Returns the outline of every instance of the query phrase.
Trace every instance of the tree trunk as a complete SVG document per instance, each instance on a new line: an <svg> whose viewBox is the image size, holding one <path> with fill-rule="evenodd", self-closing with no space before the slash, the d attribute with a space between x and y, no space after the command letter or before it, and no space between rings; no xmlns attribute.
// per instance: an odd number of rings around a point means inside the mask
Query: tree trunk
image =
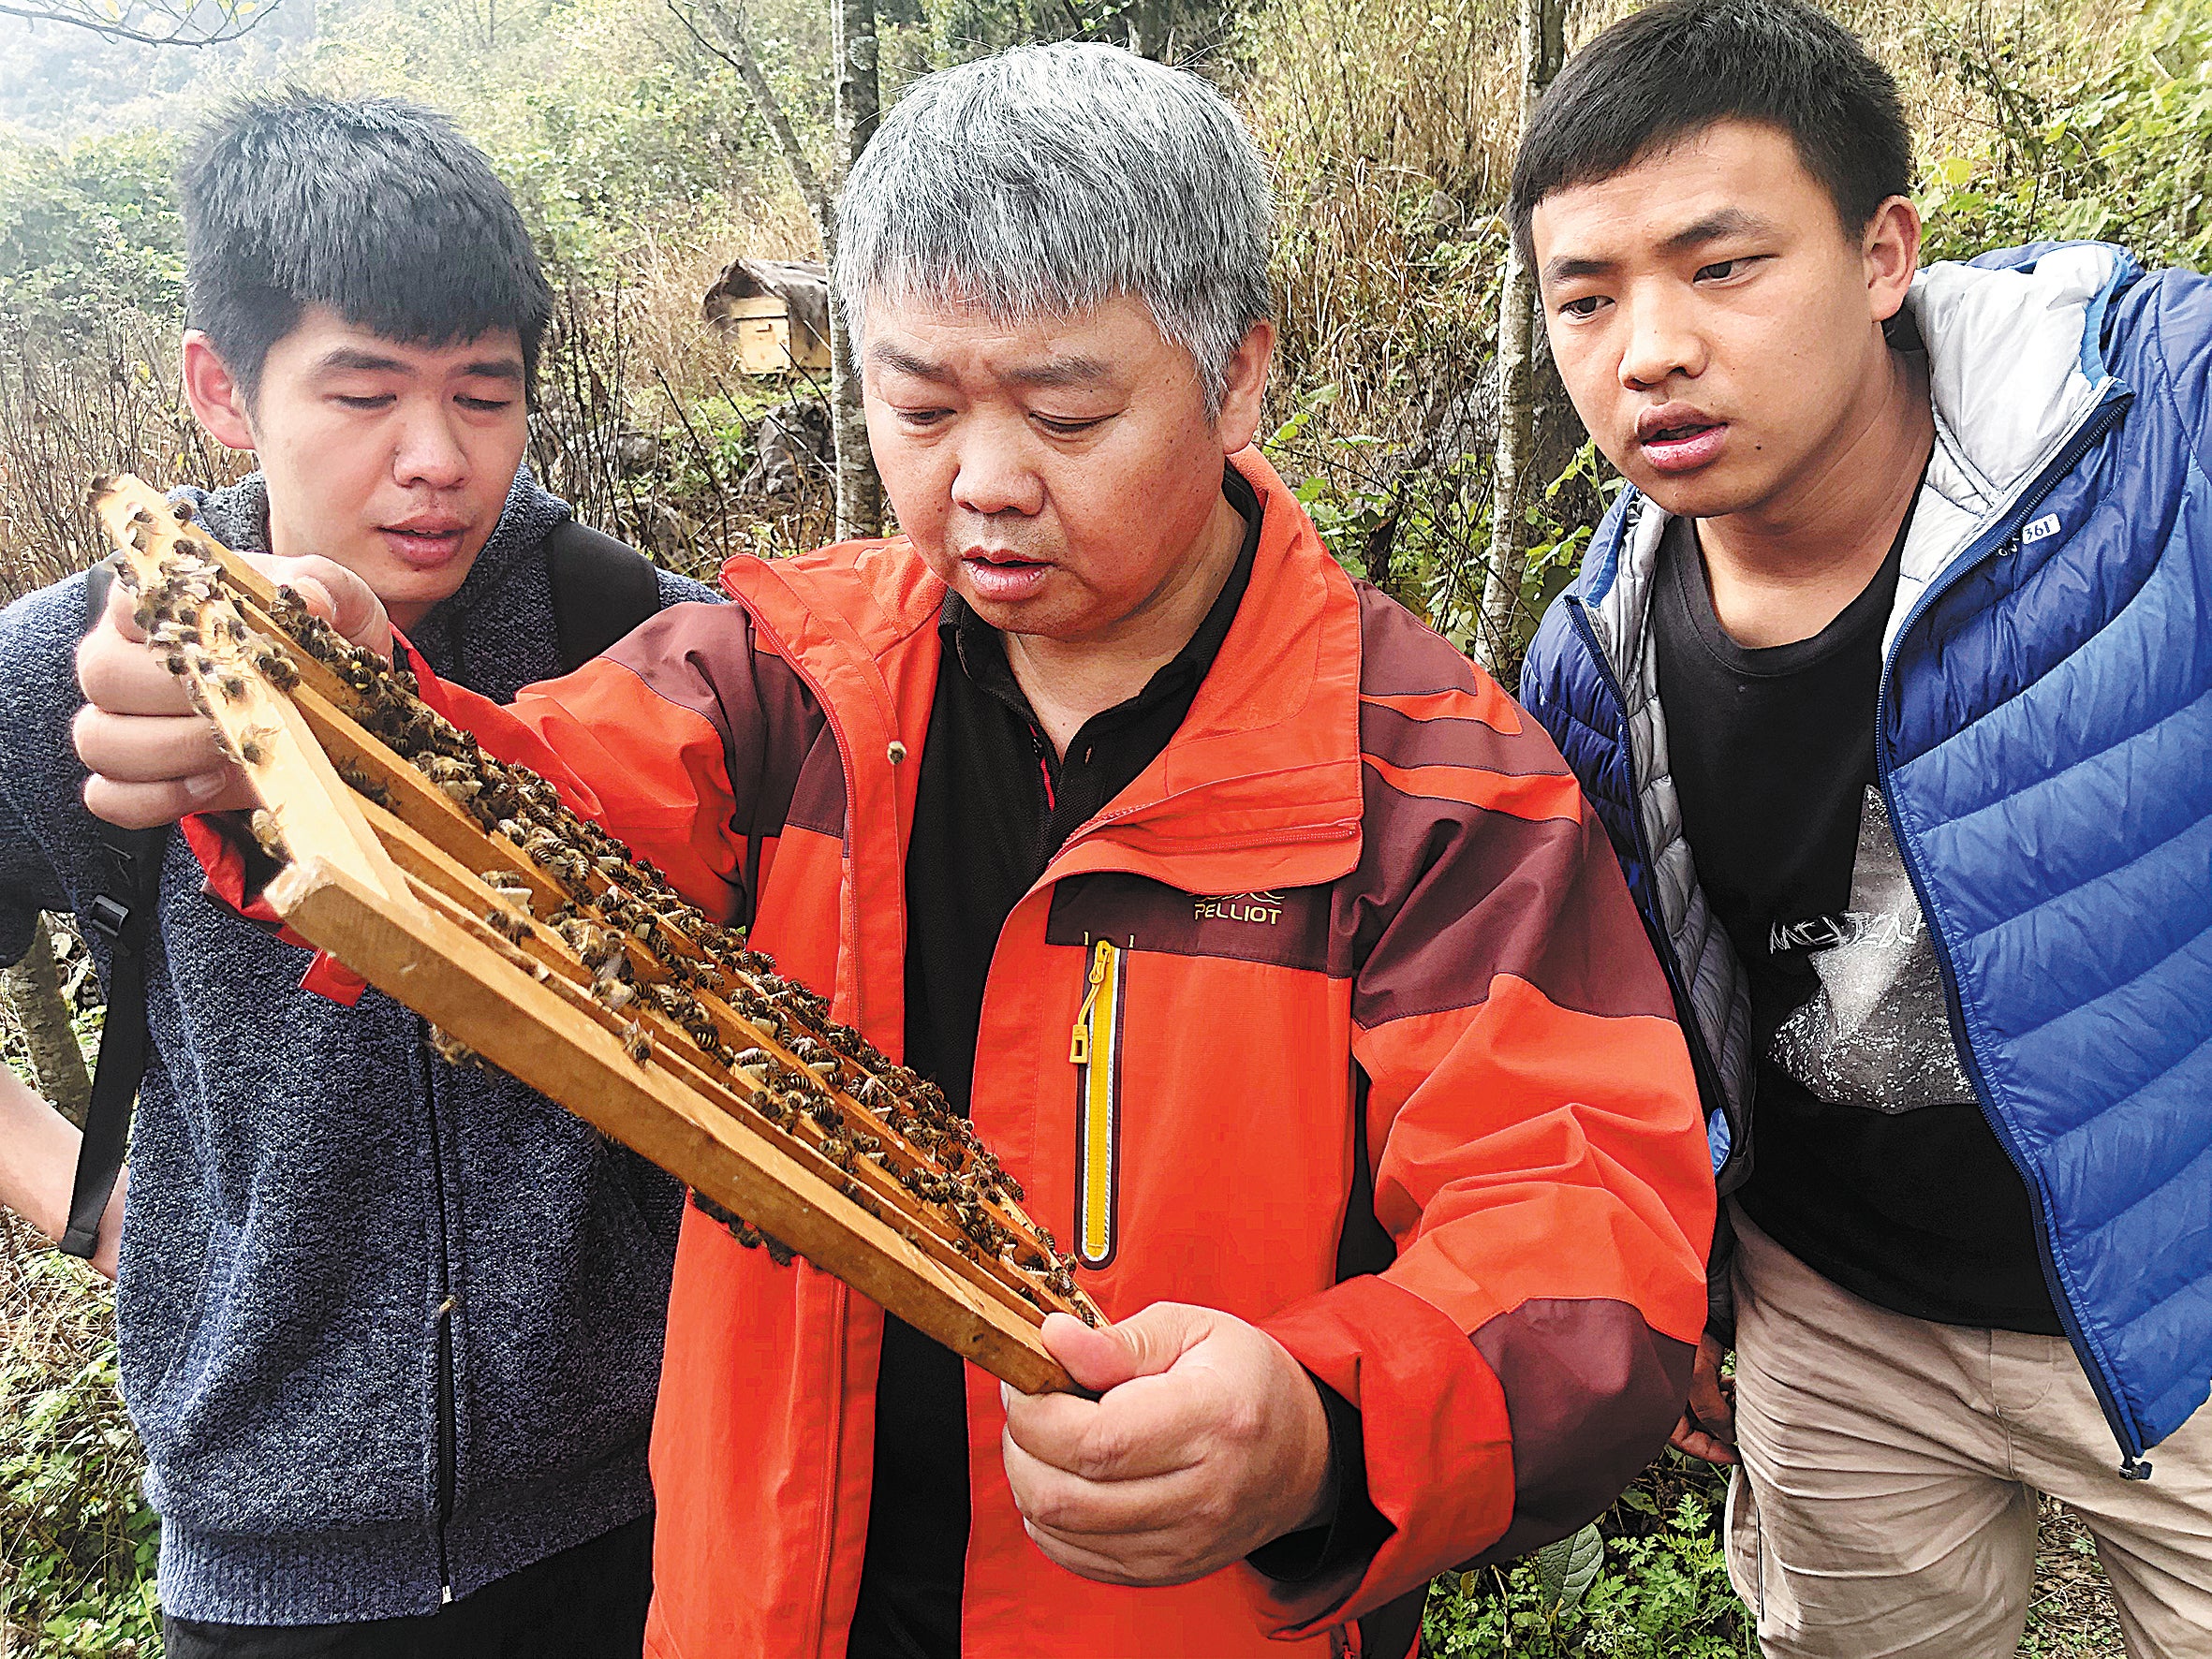
<svg viewBox="0 0 2212 1659"><path fill-rule="evenodd" d="M829 199L794 130L753 53L742 15L718 0L705 0L705 7L720 43L707 40L674 0L666 0L671 12L700 44L737 71L771 135L777 151L790 173L824 250L825 260L833 257L833 230Z"/></svg>
<svg viewBox="0 0 2212 1659"><path fill-rule="evenodd" d="M1128 10L1128 50L1136 54L1158 61L1166 61L1169 30L1167 21L1170 0L1134 0Z"/></svg>
<svg viewBox="0 0 2212 1659"><path fill-rule="evenodd" d="M1531 479L1527 477L1534 437L1536 294L1532 275L1522 259L1517 242L1510 248L1500 301L1497 356L1499 381L1497 426L1493 476L1491 539L1485 562L1486 576L1474 643L1477 659L1495 671L1512 654L1514 628L1526 557L1526 510ZM1562 62L1565 0L1521 0L1520 54L1522 104L1518 132L1525 135L1538 102Z"/></svg>
<svg viewBox="0 0 2212 1659"><path fill-rule="evenodd" d="M877 536L883 527L883 490L869 448L861 374L845 317L833 291L831 308L832 409L836 462L836 534L840 539ZM835 134L840 182L849 173L874 134L880 119L877 33L874 0L832 0L835 70ZM833 213L824 211L824 253L833 273L835 257Z"/></svg>
<svg viewBox="0 0 2212 1659"><path fill-rule="evenodd" d="M73 1123L82 1125L89 1102L90 1079L60 981L49 922L43 914L36 918L30 945L20 963L5 972L6 991L26 1038L33 1080L37 1090Z"/></svg>

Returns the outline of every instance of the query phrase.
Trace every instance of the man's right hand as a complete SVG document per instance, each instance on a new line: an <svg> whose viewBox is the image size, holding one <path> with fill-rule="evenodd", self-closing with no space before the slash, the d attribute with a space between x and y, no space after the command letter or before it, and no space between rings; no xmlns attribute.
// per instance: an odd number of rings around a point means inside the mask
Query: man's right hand
<svg viewBox="0 0 2212 1659"><path fill-rule="evenodd" d="M1733 1380L1720 1375L1728 1349L1710 1334L1702 1337L1696 1353L1688 1404L1670 1439L1670 1444L1684 1454L1718 1465L1733 1465L1738 1461L1734 1440Z"/></svg>
<svg viewBox="0 0 2212 1659"><path fill-rule="evenodd" d="M168 672L134 619L138 597L116 582L102 621L81 641L77 655L79 680L87 700L74 722L75 746L89 773L82 798L93 814L125 829L165 825L189 814L252 807L259 803L245 777L220 753L213 722L191 709L181 680ZM306 603L349 640L390 657L393 632L377 595L355 573L328 559L246 555L274 581L292 586Z"/></svg>

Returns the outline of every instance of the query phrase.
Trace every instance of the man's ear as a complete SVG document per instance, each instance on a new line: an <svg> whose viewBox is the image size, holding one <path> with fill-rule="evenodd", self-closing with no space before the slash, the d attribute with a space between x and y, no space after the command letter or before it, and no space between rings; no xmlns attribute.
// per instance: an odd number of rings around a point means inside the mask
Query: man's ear
<svg viewBox="0 0 2212 1659"><path fill-rule="evenodd" d="M1879 324L1888 321L1902 306L1917 270L1922 238L1922 223L1916 208L1905 196L1888 198L1877 210L1863 234L1862 254L1866 279L1871 320Z"/></svg>
<svg viewBox="0 0 2212 1659"><path fill-rule="evenodd" d="M182 349L182 371L185 396L199 423L218 442L232 449L250 450L257 448L243 389L203 330L186 330Z"/></svg>
<svg viewBox="0 0 2212 1659"><path fill-rule="evenodd" d="M1263 319L1252 325L1226 367L1224 390L1217 422L1225 455L1235 453L1250 446L1259 428L1267 374L1277 335L1273 322Z"/></svg>

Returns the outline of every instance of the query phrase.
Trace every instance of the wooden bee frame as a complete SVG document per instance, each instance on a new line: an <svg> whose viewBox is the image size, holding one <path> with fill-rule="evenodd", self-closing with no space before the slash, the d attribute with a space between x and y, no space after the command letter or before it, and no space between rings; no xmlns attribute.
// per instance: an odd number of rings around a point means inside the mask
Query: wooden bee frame
<svg viewBox="0 0 2212 1659"><path fill-rule="evenodd" d="M677 1177L730 1218L741 1241L797 1254L1026 1394L1075 1387L1039 1339L1048 1311L1099 1320L1054 1241L1018 1209L1019 1188L926 1083L827 1020L819 998L776 978L767 963L615 854L627 851L560 810L542 779L485 759L468 738L406 697L404 680L323 627L292 595L200 532L136 477L96 483L91 502L115 549L118 580L139 597L139 619L264 801L253 830L279 868L263 890L294 932L433 1023L448 1058L479 1058L524 1082ZM532 803L488 830L472 785L484 777ZM372 729L398 719L441 746L405 757ZM597 856L534 824L563 825L601 849Z"/></svg>

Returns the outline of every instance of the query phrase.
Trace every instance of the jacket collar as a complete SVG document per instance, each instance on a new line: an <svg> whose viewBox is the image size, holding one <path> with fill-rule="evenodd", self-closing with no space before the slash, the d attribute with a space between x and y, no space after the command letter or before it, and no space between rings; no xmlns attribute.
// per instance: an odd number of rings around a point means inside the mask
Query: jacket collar
<svg viewBox="0 0 2212 1659"><path fill-rule="evenodd" d="M2141 274L2126 251L2104 243L2036 244L1927 269L1915 277L1902 316L1927 352L1938 440L1903 555L1898 595L1885 632L1885 648L1893 643L1923 595L2040 480L2073 434L2125 389L2106 370L2101 339L2112 299ZM1624 683L1633 677L1642 650L1651 579L1668 513L1630 487L1609 513L1572 591L1589 616L1601 647Z"/></svg>
<svg viewBox="0 0 2212 1659"><path fill-rule="evenodd" d="M1356 865L1362 793L1358 743L1359 621L1356 595L1289 489L1255 449L1231 461L1260 498L1262 524L1246 595L1184 723L1156 761L1061 851L1044 880L1096 868L1139 869L1196 891L1240 891L1252 882L1256 849L1265 848L1266 885L1302 885L1335 879ZM770 562L741 556L724 566L723 582L824 699L852 766L865 771L895 741L917 754L927 722L939 643L934 624L947 591L901 536ZM913 767L905 769L900 843L911 813Z"/></svg>

